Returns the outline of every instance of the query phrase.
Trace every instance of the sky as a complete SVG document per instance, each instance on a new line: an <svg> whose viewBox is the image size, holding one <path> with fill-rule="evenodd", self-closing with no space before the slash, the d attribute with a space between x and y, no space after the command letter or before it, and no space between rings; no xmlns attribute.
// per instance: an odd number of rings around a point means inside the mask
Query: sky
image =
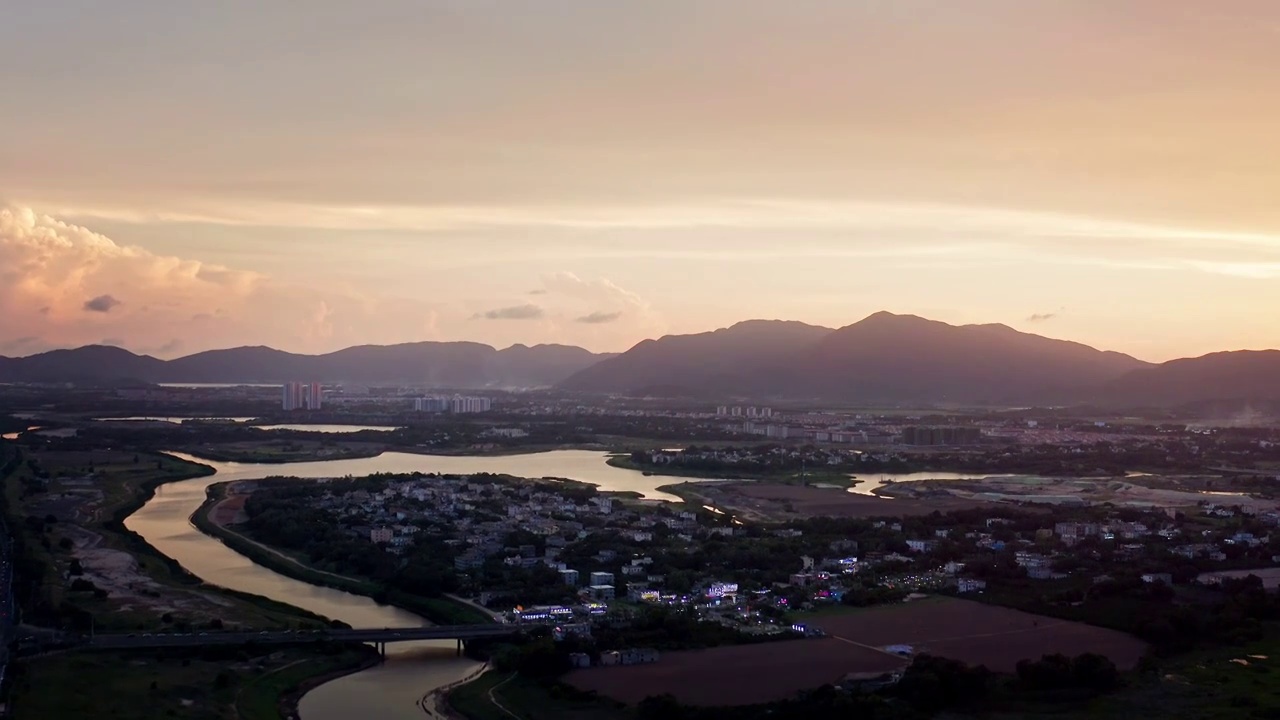
<svg viewBox="0 0 1280 720"><path fill-rule="evenodd" d="M647 337L711 330L750 318L781 318L839 327L882 309L956 323L998 323L1158 361L1221 350L1280 347L1280 5L1270 0L647 0L627 3L592 0L315 0L305 3L50 0L15 4L0 25L0 356L104 342L167 358L218 347L264 344L297 352L320 352L366 343L469 339L494 345L560 343L618 352Z"/></svg>

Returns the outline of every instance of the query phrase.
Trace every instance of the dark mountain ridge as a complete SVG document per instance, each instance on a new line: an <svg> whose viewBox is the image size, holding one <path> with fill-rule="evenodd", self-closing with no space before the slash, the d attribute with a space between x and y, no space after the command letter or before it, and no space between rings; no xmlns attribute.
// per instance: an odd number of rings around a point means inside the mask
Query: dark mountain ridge
<svg viewBox="0 0 1280 720"><path fill-rule="evenodd" d="M1025 333L997 324L955 326L914 316L881 312L838 330L757 320L712 332L647 340L617 357L594 364L559 384L562 389L621 394L652 394L663 388L694 396L808 399L863 404L1033 404L1168 405L1233 397L1280 398L1280 353L1229 353L1156 365L1121 353L1098 350L1083 344Z"/></svg>
<svg viewBox="0 0 1280 720"><path fill-rule="evenodd" d="M207 351L167 361L109 346L88 346L72 350L58 350L22 358L0 358L0 382L102 382L126 379L148 382L176 382L211 383L300 381L423 384L457 388L506 387L548 387L607 356L564 345L513 346L499 351L485 344L466 342L421 342L384 346L357 346L322 355L302 355L260 346Z"/></svg>
<svg viewBox="0 0 1280 720"><path fill-rule="evenodd" d="M423 384L456 388L487 387L525 388L555 386L565 390L593 393L796 399L856 404L1091 405L1114 407L1158 407L1222 401L1280 403L1280 350L1225 352L1155 364L1073 342L1024 333L999 324L955 326L914 316L881 312L839 329L778 320L749 320L715 331L645 340L620 355L594 354L581 348L561 345L512 346L502 350L473 342L422 342L385 346L361 345L322 355L302 355L259 346L208 351L168 361L107 346L90 346L20 358L0 357L0 382L271 382L300 381Z"/></svg>

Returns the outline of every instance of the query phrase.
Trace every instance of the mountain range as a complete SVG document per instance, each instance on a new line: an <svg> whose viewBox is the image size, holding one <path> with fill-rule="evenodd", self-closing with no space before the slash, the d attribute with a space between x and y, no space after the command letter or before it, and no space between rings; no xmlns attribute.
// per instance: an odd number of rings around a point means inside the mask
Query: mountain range
<svg viewBox="0 0 1280 720"><path fill-rule="evenodd" d="M270 383L294 381L419 384L452 388L523 388L551 386L606 357L577 347L558 345L514 346L501 350L476 342L422 342L382 346L357 346L322 355L295 354L260 346L207 351L167 361L110 346L95 345L72 350L58 350L22 358L0 358L0 382L77 382L132 381L156 383Z"/></svg>
<svg viewBox="0 0 1280 720"><path fill-rule="evenodd" d="M383 346L358 346L322 355L301 355L259 346L209 351L167 361L105 345L54 351L22 358L0 358L0 382L269 382L302 381L421 384L454 388L522 388L555 386L563 390L589 393L724 398L735 397L837 401L865 405L937 404L1166 406L1225 400L1280 401L1280 350L1225 352L1155 364L1123 354L1022 332L997 324L955 326L914 316L881 312L839 329L775 320L751 320L711 332L646 339L620 355L594 354L580 348L560 345L514 346L502 350L471 342L428 342Z"/></svg>
<svg viewBox="0 0 1280 720"><path fill-rule="evenodd" d="M626 352L583 369L559 385L566 390L601 393L815 399L871 405L913 403L1161 406L1215 400L1280 400L1280 351L1230 352L1157 364L1071 342L1025 333L997 324L955 326L914 316L880 312L839 330L784 321L749 321L712 332L647 340Z"/></svg>

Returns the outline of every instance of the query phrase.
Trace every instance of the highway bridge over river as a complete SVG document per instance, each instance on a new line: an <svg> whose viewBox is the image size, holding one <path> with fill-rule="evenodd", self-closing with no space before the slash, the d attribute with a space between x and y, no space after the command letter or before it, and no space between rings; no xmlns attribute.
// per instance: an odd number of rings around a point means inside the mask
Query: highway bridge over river
<svg viewBox="0 0 1280 720"><path fill-rule="evenodd" d="M504 624L434 626L414 628L350 629L331 629L308 631L265 631L257 632L213 631L182 633L95 634L84 638L80 644L91 649L135 649L203 647L225 645L299 645L330 642L355 642L376 644L381 652L385 653L385 645L389 643L430 640L457 640L459 654L467 640L510 637L521 632L520 627Z"/></svg>

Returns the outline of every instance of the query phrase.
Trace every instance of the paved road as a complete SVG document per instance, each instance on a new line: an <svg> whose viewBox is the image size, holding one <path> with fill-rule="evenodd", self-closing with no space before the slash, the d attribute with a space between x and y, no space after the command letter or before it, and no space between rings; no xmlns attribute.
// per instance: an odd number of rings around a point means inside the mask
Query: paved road
<svg viewBox="0 0 1280 720"><path fill-rule="evenodd" d="M516 634L520 630L514 626L486 624L478 625L436 626L417 628L360 629L334 629L315 631L277 632L223 632L167 633L98 634L88 639L87 646L94 648L110 649L125 648L193 647L216 645L238 645L247 643L280 645L313 643L333 641L342 642L370 642L387 643L426 640L454 639L463 640L504 637Z"/></svg>

